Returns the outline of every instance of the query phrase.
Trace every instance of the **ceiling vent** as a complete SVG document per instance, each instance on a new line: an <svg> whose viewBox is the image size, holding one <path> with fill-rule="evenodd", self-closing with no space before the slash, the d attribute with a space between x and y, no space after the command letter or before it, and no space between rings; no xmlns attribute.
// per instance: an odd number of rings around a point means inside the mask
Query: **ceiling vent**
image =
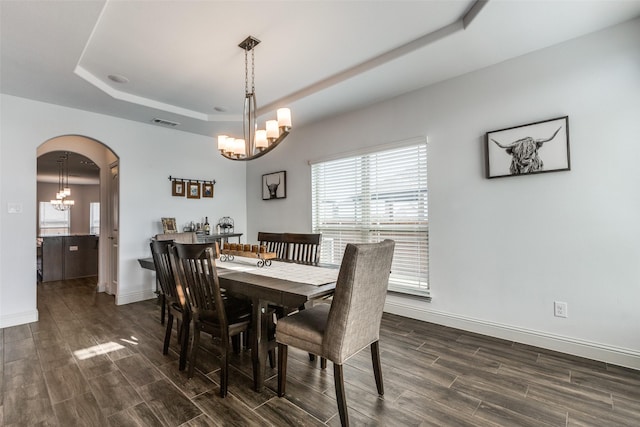
<svg viewBox="0 0 640 427"><path fill-rule="evenodd" d="M152 123L163 126L168 127L175 127L179 125L180 125L180 123L162 119L156 118L155 117L152 121Z"/></svg>

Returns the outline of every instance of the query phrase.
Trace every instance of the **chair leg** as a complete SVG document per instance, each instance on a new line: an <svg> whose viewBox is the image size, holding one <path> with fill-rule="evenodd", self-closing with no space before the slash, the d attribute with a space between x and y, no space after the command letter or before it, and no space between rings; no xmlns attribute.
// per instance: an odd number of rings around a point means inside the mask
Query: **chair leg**
<svg viewBox="0 0 640 427"><path fill-rule="evenodd" d="M167 310L166 303L166 298L165 294L160 294L161 306L161 324L164 325L165 321L165 314Z"/></svg>
<svg viewBox="0 0 640 427"><path fill-rule="evenodd" d="M383 381L381 367L379 347L379 341L375 341L370 346L371 350L371 354L375 379L377 388L379 395L384 395Z"/></svg>
<svg viewBox="0 0 640 427"><path fill-rule="evenodd" d="M168 350L170 342L171 333L172 333L173 320L173 315L169 313L166 325L166 329L163 348L163 354L166 355L168 354Z"/></svg>
<svg viewBox="0 0 640 427"><path fill-rule="evenodd" d="M284 397L286 390L286 372L287 366L288 346L280 343L278 345L278 382L278 397Z"/></svg>
<svg viewBox="0 0 640 427"><path fill-rule="evenodd" d="M269 364L272 369L275 368L276 360L275 353L275 349L270 349L268 352L268 356Z"/></svg>
<svg viewBox="0 0 640 427"><path fill-rule="evenodd" d="M220 395L222 398L226 397L228 388L229 363L229 350L228 345L222 349L221 356L221 360L220 367L221 365L220 374Z"/></svg>
<svg viewBox="0 0 640 427"><path fill-rule="evenodd" d="M240 353L241 345L241 336L239 335L235 335L231 337L233 353L238 354Z"/></svg>
<svg viewBox="0 0 640 427"><path fill-rule="evenodd" d="M339 414L342 427L348 427L349 424L348 417L346 399L344 386L343 369L342 365L334 363L334 379L336 394L336 398L338 405Z"/></svg>
<svg viewBox="0 0 640 427"><path fill-rule="evenodd" d="M192 378L193 376L195 366L196 356L199 345L200 336L200 332L194 324L193 329L193 338L191 347L191 351L188 372L188 378Z"/></svg>
<svg viewBox="0 0 640 427"><path fill-rule="evenodd" d="M182 371L184 370L186 366L188 350L189 340L189 331L190 323L189 319L185 317L182 321L181 329L180 334L181 336L180 347L179 370Z"/></svg>

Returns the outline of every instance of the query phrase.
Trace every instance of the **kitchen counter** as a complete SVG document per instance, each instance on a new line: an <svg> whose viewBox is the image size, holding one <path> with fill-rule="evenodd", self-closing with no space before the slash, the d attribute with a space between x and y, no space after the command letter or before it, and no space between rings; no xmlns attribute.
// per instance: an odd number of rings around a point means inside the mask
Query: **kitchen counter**
<svg viewBox="0 0 640 427"><path fill-rule="evenodd" d="M70 235L60 235L42 236L38 238L41 248L41 271L42 281L44 282L94 276L98 275L98 247L99 237L94 235L68 234Z"/></svg>

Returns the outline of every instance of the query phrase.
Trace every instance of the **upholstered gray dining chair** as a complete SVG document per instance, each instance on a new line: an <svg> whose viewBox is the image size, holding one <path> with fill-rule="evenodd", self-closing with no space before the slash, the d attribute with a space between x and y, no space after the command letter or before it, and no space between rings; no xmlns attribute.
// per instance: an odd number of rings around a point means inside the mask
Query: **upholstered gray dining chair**
<svg viewBox="0 0 640 427"><path fill-rule="evenodd" d="M384 394L379 351L379 333L382 314L386 296L395 243L391 239L379 243L367 244L348 244L345 250L331 304L320 304L286 317L279 319L276 329L276 340L278 344L278 396L285 396L287 355L288 345L292 346L327 359L333 363L337 403L342 426L348 426L348 417L343 374L343 364L351 357L366 347L370 345L377 390L380 395Z"/></svg>

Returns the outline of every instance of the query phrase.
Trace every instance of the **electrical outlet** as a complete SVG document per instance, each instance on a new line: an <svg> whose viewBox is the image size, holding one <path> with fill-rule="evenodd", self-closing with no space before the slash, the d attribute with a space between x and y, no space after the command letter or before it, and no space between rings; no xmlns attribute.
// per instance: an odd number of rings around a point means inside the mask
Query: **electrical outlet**
<svg viewBox="0 0 640 427"><path fill-rule="evenodd" d="M567 318L568 316L568 304L565 302L555 301L554 304L554 314L556 317L560 317Z"/></svg>

